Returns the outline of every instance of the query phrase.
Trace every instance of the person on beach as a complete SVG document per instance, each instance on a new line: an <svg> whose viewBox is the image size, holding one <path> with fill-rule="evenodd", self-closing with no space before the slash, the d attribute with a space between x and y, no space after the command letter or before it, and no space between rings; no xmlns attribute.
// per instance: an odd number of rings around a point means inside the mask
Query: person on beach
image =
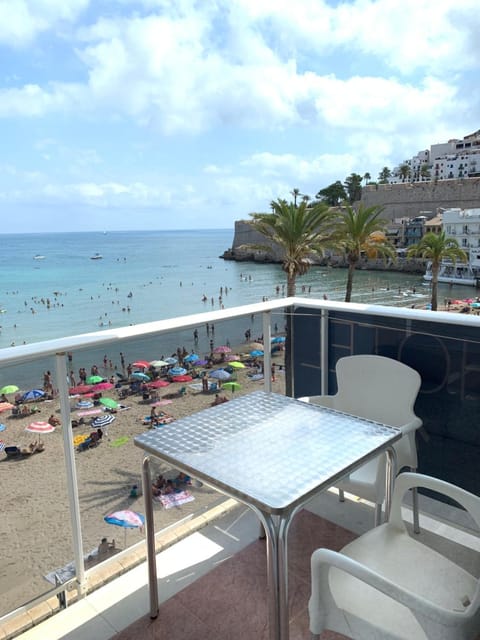
<svg viewBox="0 0 480 640"><path fill-rule="evenodd" d="M98 547L98 555L104 555L108 553L110 549L115 549L115 542L114 538L110 544L105 536L101 541Z"/></svg>

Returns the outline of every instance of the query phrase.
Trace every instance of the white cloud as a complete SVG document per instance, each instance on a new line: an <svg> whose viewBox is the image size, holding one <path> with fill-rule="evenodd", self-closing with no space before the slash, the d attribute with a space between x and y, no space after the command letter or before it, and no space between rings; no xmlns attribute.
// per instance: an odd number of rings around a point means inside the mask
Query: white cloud
<svg viewBox="0 0 480 640"><path fill-rule="evenodd" d="M43 32L56 29L66 23L73 23L89 4L89 0L3 0L0 4L0 43L15 47L22 47L28 44Z"/></svg>

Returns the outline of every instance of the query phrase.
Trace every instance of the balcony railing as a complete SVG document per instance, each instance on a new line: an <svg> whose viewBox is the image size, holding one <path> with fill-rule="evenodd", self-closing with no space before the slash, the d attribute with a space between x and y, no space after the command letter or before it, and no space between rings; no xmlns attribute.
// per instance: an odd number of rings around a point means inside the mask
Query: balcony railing
<svg viewBox="0 0 480 640"><path fill-rule="evenodd" d="M341 356L364 353L379 354L399 360L418 370L422 378L422 385L415 410L424 422L418 437L419 470L452 482L480 495L478 460L480 452L480 437L477 425L480 406L480 320L477 316L315 300L298 298L280 300L116 329L5 349L0 352L0 365L5 377L12 380L18 375L52 369L57 379L62 425L71 425L71 406L68 381L69 357L97 360L107 350L116 350L146 357L151 352L155 357L170 344L193 346L192 331L214 323L217 344L228 339L233 343L242 341L245 326L255 326L255 335L262 335L265 344L269 344L275 325L279 333L287 326L290 334L284 361L292 363L286 375L291 376L294 397L335 392L335 363ZM89 587L84 560L85 547L89 548L83 535L82 520L90 517L89 498L84 488L88 478L82 477L80 492L72 428L62 428L64 460L58 462L59 485L53 496L49 487L42 486L41 475L32 478L28 467L19 470L19 475L15 477L16 466L2 463L6 471L2 485L2 513L12 513L8 521L17 523L27 573L33 567L45 573L52 568L31 560L40 556L34 530L29 532L34 514L26 513L22 522L21 505L7 503L9 475L14 483L22 477L36 497L40 518L36 526L48 526L40 519L42 500L55 500L68 505L61 541L52 538L48 544L66 544L66 557L74 558L76 574L69 582L48 590L45 585L34 594L19 588L17 602L7 610L1 611L0 623L7 620L20 610L26 610L46 598L73 587L81 598ZM272 359L271 351L266 349L263 370L270 373ZM265 375L264 390L271 391L271 377ZM17 536L17 531L2 532ZM24 603L25 593L31 602ZM108 510L107 500L102 509ZM174 526L173 519L166 526Z"/></svg>

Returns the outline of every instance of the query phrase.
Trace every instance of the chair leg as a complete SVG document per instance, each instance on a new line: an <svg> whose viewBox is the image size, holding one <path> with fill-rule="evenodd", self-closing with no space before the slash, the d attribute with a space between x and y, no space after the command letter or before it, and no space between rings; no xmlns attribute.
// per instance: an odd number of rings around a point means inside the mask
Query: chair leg
<svg viewBox="0 0 480 640"><path fill-rule="evenodd" d="M412 498L413 520L413 530L415 534L420 534L419 517L418 489L415 486L412 490ZM418 470L411 468L411 471L415 473Z"/></svg>
<svg viewBox="0 0 480 640"><path fill-rule="evenodd" d="M375 527L379 526L381 524L382 520L382 504L375 504Z"/></svg>
<svg viewBox="0 0 480 640"><path fill-rule="evenodd" d="M339 500L340 502L344 502L345 501L344 492L342 489L339 489Z"/></svg>

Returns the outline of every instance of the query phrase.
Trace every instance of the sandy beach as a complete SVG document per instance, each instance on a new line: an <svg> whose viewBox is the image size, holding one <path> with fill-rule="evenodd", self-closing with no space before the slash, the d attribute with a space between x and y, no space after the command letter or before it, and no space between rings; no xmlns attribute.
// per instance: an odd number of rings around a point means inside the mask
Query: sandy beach
<svg viewBox="0 0 480 640"><path fill-rule="evenodd" d="M55 431L41 436L44 451L13 459L0 452L1 506L0 532L3 550L0 571L1 615L48 590L51 586L44 576L72 561L69 506L66 489L62 426L58 426ZM128 396L120 401L126 408L115 413L115 421L109 425L99 445L82 451L75 449L75 456L82 523L83 548L86 555L96 549L102 538L114 539L119 549L142 540L142 534L136 529L124 529L104 522L104 516L116 510L128 508L144 513L143 496L130 498L131 487L136 484L141 490L141 469L142 451L132 443L134 436L149 429L143 420L150 415L151 403L144 401L141 394ZM167 412L175 420L209 407L215 399L215 392L205 393L189 387L189 383L173 382L167 387L158 389L161 403L156 410ZM28 446L37 436L24 430L32 420L47 421L52 414L60 418L59 401L45 401L34 403L39 412L29 417L11 417L9 411L3 413L0 420L7 426L0 436L6 446ZM167 509L159 502L154 502L157 531L193 513L197 514L220 499L220 494L206 487L186 486L186 490L194 497L193 501ZM84 412L75 407L81 397L70 397L71 418L78 421L81 416L86 423L73 428L73 434L76 439L93 431L89 421L98 414L80 415ZM247 393L263 388L263 380L251 380L252 368L236 370L235 375L241 387L234 395ZM277 365L273 391L284 393L284 375ZM158 466L154 471L172 479L179 475L176 470ZM166 396L186 386L188 393L163 404ZM118 399L118 388L103 392L103 396ZM284 360L280 351L272 359L278 366ZM249 352L248 344L233 350L239 354ZM221 394L231 399L233 391L225 389Z"/></svg>

